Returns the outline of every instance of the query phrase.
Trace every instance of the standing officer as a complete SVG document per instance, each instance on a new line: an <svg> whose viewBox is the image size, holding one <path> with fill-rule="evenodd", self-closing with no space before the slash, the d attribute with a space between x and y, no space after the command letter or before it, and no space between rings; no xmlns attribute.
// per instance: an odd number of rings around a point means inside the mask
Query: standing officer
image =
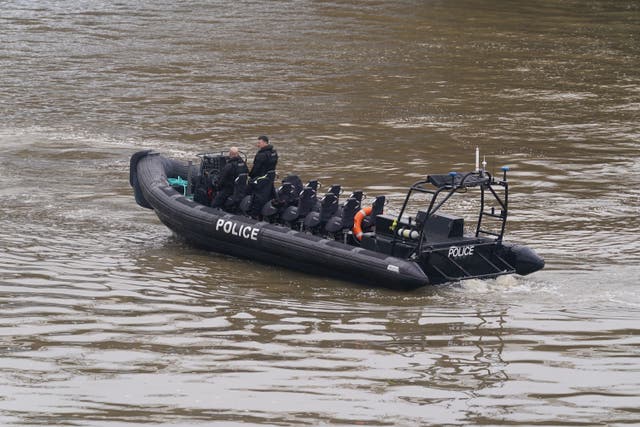
<svg viewBox="0 0 640 427"><path fill-rule="evenodd" d="M249 172L246 163L242 160L237 147L231 147L228 154L228 158L226 163L217 177L215 187L216 191L216 195L211 205L213 207L223 207L227 198L233 194L234 188L234 183L239 174Z"/></svg>
<svg viewBox="0 0 640 427"><path fill-rule="evenodd" d="M269 143L269 138L263 135L258 138L257 146L259 149L255 156L252 168L249 174L250 179L254 179L266 175L267 171L275 170L277 165L278 157L277 151Z"/></svg>

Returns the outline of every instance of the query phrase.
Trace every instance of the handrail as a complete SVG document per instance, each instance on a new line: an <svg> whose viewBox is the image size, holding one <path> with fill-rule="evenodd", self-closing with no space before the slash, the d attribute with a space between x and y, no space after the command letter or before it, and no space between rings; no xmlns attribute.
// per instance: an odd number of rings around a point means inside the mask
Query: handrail
<svg viewBox="0 0 640 427"><path fill-rule="evenodd" d="M507 168L503 168L504 176L502 180L498 181L488 172L483 170L465 173L461 178L457 179L460 175L456 172L450 172L451 182L445 182L443 175L431 175L442 181L441 185L436 185L437 179L430 180L430 176L411 185L408 191L399 213L392 226L393 236L391 244L393 248L400 239L395 230L406 210L413 193L432 194L431 200L428 205L424 222L419 230L418 244L413 254L421 253L425 237L426 222L448 202L453 195L461 190L476 186L480 186L480 205L476 228L476 238L481 233L495 236L497 241L502 241L506 227L506 223L508 208L508 182L506 176ZM491 214L485 214L495 218L501 222L500 232L487 232L481 228L486 203L485 190L489 191L501 209L500 215L495 215L493 209ZM495 184L504 188L504 194L502 198L494 189ZM430 189L424 187L430 182L436 188ZM444 192L445 196L441 200L437 200Z"/></svg>

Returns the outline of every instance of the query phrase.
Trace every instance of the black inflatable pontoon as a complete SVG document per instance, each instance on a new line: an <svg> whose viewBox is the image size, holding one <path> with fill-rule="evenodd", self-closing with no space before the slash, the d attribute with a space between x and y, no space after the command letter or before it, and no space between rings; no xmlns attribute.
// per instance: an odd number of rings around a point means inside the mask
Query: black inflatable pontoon
<svg viewBox="0 0 640 427"><path fill-rule="evenodd" d="M465 174L432 175L410 186L399 215L393 216L383 214L384 196L377 197L371 206L361 207L363 192L355 191L343 203L339 203L341 188L333 185L320 201L317 196L318 181L310 181L305 187L297 175L286 176L278 190L274 189L275 171L250 182L244 173L238 177L233 194L228 198L224 210L209 207L214 182L226 159L223 154L201 154L198 166L164 157L154 151L141 151L132 156L130 164L130 181L138 205L154 210L161 221L173 231L196 245L217 252L283 266L310 273L336 277L376 286L408 290L427 285L473 278L491 278L506 274L525 275L544 268L544 260L528 247L503 243L508 205L508 185L506 167L500 180L482 170ZM472 236L465 234L463 218L446 213L444 207L458 194L466 196L477 193L479 210ZM426 206L419 207L413 216L409 214L418 199L426 202Z"/></svg>

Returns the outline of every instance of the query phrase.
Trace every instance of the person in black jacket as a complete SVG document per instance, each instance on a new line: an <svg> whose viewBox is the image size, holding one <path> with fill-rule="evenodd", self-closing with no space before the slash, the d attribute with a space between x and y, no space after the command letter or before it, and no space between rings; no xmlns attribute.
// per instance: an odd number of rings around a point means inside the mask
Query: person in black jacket
<svg viewBox="0 0 640 427"><path fill-rule="evenodd" d="M239 174L249 172L246 164L241 157L237 147L231 147L229 151L225 166L221 170L216 180L214 187L216 194L212 202L211 207L223 207L227 198L233 194L234 188L234 183Z"/></svg>
<svg viewBox="0 0 640 427"><path fill-rule="evenodd" d="M269 143L268 137L263 135L258 138L257 146L259 149L255 156L252 168L249 174L250 179L254 179L266 175L269 171L277 169L276 168L278 157L277 151Z"/></svg>

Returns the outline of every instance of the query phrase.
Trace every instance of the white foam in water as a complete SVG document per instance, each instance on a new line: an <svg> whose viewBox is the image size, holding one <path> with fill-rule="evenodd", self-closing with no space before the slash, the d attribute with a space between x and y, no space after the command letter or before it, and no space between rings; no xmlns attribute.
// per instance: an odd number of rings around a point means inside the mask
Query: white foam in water
<svg viewBox="0 0 640 427"><path fill-rule="evenodd" d="M524 278L513 275L505 275L492 279L473 279L465 280L460 283L464 292L479 293L477 294L490 293L522 292L526 293L531 292L532 288L530 282Z"/></svg>
<svg viewBox="0 0 640 427"><path fill-rule="evenodd" d="M470 279L461 282L462 288L468 292L485 293L489 291L490 287L486 280L476 279Z"/></svg>
<svg viewBox="0 0 640 427"><path fill-rule="evenodd" d="M141 140L129 137L120 137L71 129L57 128L48 128L40 126L33 126L29 127L19 128L4 127L0 128L0 142L4 149L24 149L29 146L34 147L50 148L54 146L61 149L67 147L73 150L85 150L100 151L112 148L122 149L131 154L135 151L149 149L160 151L169 157L187 159L194 159L197 153L207 150L199 149L194 151L185 149L183 143L167 141L149 140Z"/></svg>

